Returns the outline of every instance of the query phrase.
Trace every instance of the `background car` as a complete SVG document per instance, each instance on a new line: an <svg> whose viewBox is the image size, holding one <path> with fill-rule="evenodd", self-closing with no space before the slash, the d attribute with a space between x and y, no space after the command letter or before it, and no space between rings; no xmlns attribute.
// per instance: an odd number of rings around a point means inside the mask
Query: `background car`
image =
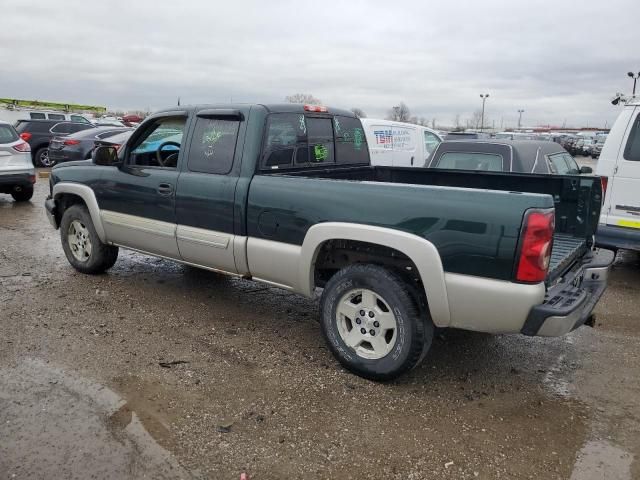
<svg viewBox="0 0 640 480"><path fill-rule="evenodd" d="M0 193L6 193L11 194L15 201L20 202L30 200L33 194L33 185L35 182L35 170L32 163L29 145L23 140L19 136L13 126L5 122L0 122Z"/></svg>
<svg viewBox="0 0 640 480"><path fill-rule="evenodd" d="M104 138L99 139L94 142L94 147L101 146L114 146L118 150L122 147L133 133L134 129L127 129L115 135ZM158 142L156 148L161 144Z"/></svg>
<svg viewBox="0 0 640 480"><path fill-rule="evenodd" d="M433 168L478 171L486 171L572 175L592 173L592 169L588 167L579 167L573 157L559 144L544 140L506 140L497 139L477 141L472 140L450 141L443 141L431 156L428 167Z"/></svg>
<svg viewBox="0 0 640 480"><path fill-rule="evenodd" d="M98 127L97 128L84 130L65 136L56 136L50 141L49 148L49 161L51 166L63 162L90 159L96 141L108 138L132 130L128 128Z"/></svg>
<svg viewBox="0 0 640 480"><path fill-rule="evenodd" d="M19 120L15 128L21 138L29 144L31 148L33 163L36 167L51 167L51 162L49 156L48 148L51 140L54 136L65 136L79 131L96 128L92 124L88 123L68 122L60 122L53 120Z"/></svg>

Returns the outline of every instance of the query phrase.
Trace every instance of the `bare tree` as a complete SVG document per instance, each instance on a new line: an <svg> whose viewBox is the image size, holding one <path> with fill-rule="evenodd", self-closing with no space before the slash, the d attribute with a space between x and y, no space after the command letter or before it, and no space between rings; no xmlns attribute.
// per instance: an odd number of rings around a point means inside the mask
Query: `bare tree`
<svg viewBox="0 0 640 480"><path fill-rule="evenodd" d="M285 101L289 103L306 104L313 104L317 105L322 103L320 99L315 98L313 95L309 94L300 93L296 93L296 94L285 97Z"/></svg>
<svg viewBox="0 0 640 480"><path fill-rule="evenodd" d="M404 122L409 122L411 118L410 108L403 102L401 102L397 105L392 107L388 113L387 119L390 120Z"/></svg>
<svg viewBox="0 0 640 480"><path fill-rule="evenodd" d="M460 114L456 114L454 121L454 126L457 131L462 129L462 125L461 121Z"/></svg>
<svg viewBox="0 0 640 480"><path fill-rule="evenodd" d="M366 118L366 114L365 113L362 109L355 107L351 109L351 110L357 118Z"/></svg>
<svg viewBox="0 0 640 480"><path fill-rule="evenodd" d="M480 128L481 120L482 122L482 112L479 108L478 110L474 111L472 115L471 122L473 128L478 129Z"/></svg>

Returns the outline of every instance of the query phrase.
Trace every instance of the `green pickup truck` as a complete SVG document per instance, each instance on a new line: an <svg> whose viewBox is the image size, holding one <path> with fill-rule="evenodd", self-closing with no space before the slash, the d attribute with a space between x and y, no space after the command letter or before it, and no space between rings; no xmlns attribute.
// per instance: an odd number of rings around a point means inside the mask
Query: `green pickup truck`
<svg viewBox="0 0 640 480"><path fill-rule="evenodd" d="M600 178L590 177L455 171L372 166L361 121L348 111L308 105L203 105L168 109L148 117L121 148L97 147L91 160L61 164L52 169L46 209L52 225L61 230L62 246L70 264L82 273L102 273L116 262L119 246L199 267L262 282L310 297L321 288L320 313L322 331L332 352L348 370L375 381L394 378L419 364L429 349L435 328L457 328L484 332L552 336L562 335L593 320L592 310L604 291L613 253L592 248L602 199Z"/></svg>

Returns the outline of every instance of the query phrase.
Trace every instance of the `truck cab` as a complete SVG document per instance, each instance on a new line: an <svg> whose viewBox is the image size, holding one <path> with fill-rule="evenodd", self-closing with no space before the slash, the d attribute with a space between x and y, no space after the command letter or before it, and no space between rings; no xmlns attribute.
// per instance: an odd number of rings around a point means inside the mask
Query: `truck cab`
<svg viewBox="0 0 640 480"><path fill-rule="evenodd" d="M637 97L627 103L614 124L602 148L596 172L602 179L603 189L605 193L596 240L598 245L616 250L625 249L640 251L640 98Z"/></svg>

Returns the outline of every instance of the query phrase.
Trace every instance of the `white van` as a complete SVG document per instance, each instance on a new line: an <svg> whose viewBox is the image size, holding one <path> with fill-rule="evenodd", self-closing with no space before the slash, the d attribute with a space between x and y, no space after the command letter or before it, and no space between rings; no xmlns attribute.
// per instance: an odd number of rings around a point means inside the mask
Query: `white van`
<svg viewBox="0 0 640 480"><path fill-rule="evenodd" d="M597 175L601 176L606 191L598 229L596 236L596 244L613 249L628 249L640 251L640 96L629 101L618 117L604 143L596 170Z"/></svg>
<svg viewBox="0 0 640 480"><path fill-rule="evenodd" d="M83 123L92 123L85 115L77 113L67 113L59 111L21 109L9 110L11 109L0 108L0 120L13 124L20 120L50 120L69 121Z"/></svg>
<svg viewBox="0 0 640 480"><path fill-rule="evenodd" d="M423 126L386 120L363 118L361 120L369 148L372 165L410 167L425 167L429 156L442 141L442 137L435 131Z"/></svg>

